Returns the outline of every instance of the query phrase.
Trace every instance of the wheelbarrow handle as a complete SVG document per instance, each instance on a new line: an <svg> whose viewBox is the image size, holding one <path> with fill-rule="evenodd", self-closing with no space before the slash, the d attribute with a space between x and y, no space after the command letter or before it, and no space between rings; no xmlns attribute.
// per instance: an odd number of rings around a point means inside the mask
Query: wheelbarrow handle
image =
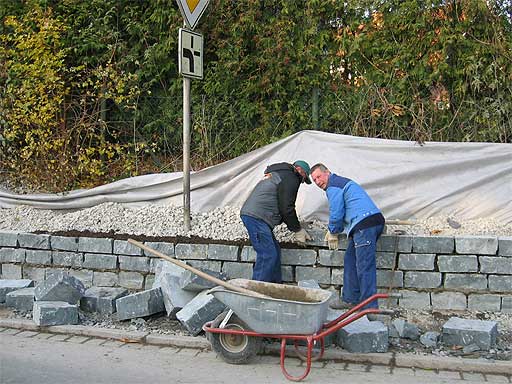
<svg viewBox="0 0 512 384"><path fill-rule="evenodd" d="M380 309L379 312L379 314L392 316L393 315L395 314L395 311L390 309Z"/></svg>

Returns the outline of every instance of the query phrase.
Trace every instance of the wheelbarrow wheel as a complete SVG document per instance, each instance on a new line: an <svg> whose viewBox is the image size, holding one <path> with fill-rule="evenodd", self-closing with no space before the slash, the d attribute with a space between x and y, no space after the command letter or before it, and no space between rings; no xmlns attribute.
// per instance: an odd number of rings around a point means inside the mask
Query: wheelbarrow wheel
<svg viewBox="0 0 512 384"><path fill-rule="evenodd" d="M210 333L208 337L214 351L216 351L224 361L230 364L247 364L260 350L262 342L261 338L237 334ZM250 328L241 320L237 316L233 314L224 328L224 329L239 330L249 330ZM212 325L217 327L220 321L215 325L216 321Z"/></svg>

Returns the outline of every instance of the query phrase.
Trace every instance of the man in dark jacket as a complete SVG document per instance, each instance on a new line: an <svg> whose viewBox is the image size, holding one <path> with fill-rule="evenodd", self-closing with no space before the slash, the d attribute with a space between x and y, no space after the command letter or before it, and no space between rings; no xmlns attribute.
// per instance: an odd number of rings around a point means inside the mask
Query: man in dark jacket
<svg viewBox="0 0 512 384"><path fill-rule="evenodd" d="M294 232L295 241L304 245L307 240L311 240L311 236L302 228L296 215L295 204L298 190L301 183L312 184L309 178L310 168L307 162L298 159L294 164L284 163L272 164L266 168L263 179L257 184L242 207L240 212L241 218L248 232L251 243L257 254L256 260L253 270L252 280L280 283L282 282L281 271L281 252L279 244L273 233L273 228L284 222L290 231Z"/></svg>

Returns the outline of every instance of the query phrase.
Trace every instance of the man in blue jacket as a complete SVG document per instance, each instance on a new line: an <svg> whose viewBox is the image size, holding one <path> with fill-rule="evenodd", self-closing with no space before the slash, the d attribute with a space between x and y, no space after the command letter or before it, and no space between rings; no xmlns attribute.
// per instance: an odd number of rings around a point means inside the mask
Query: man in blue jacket
<svg viewBox="0 0 512 384"><path fill-rule="evenodd" d="M377 292L376 279L376 243L384 228L385 220L381 212L362 187L350 179L331 173L325 165L318 163L311 168L311 177L317 186L326 191L329 204L329 222L325 240L331 250L337 250L339 245L338 235L342 232L346 233L349 241L344 258L344 275L342 299L347 307L361 302ZM366 308L378 308L377 300L366 305Z"/></svg>
<svg viewBox="0 0 512 384"><path fill-rule="evenodd" d="M281 268L281 252L279 244L273 233L273 228L284 222L290 231L294 232L294 240L301 244L305 244L307 240L311 240L311 236L301 227L295 209L295 203L300 183L312 184L309 178L310 168L307 162L298 159L294 164L284 163L272 164L266 168L263 179L258 182L241 209L240 216L248 232L250 241L256 253L256 260L253 270L252 280L282 283Z"/></svg>

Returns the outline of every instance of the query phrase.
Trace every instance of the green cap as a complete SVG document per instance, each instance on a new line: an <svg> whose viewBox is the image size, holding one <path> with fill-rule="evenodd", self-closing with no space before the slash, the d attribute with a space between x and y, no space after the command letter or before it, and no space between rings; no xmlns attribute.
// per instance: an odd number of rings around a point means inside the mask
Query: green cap
<svg viewBox="0 0 512 384"><path fill-rule="evenodd" d="M311 181L309 177L310 175L310 168L309 164L305 161L302 160L298 160L293 163L294 166L297 166L301 168L305 171L306 175L305 182L307 184L311 184Z"/></svg>

